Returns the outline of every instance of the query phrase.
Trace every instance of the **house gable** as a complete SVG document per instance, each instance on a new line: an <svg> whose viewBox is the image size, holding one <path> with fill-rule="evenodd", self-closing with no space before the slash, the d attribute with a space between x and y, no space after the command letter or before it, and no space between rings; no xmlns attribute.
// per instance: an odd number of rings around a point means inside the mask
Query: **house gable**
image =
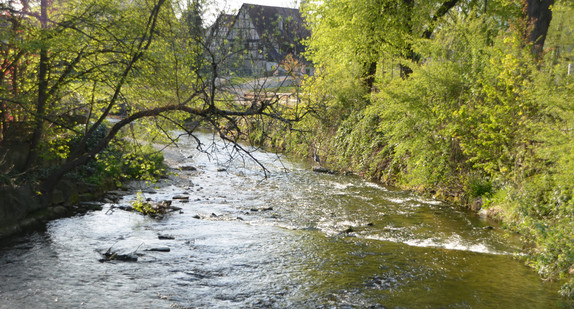
<svg viewBox="0 0 574 309"><path fill-rule="evenodd" d="M290 8L268 6L248 4L244 4L239 11L249 16L252 22L254 30L262 41L263 45L267 48L271 58L277 62L282 61L288 54L292 54L296 58L300 58L304 48L301 40L309 36L310 32L304 27L303 19L299 10Z"/></svg>
<svg viewBox="0 0 574 309"><path fill-rule="evenodd" d="M230 28L228 39L232 44L236 44L236 48L240 47L245 49L250 54L252 59L269 61L280 63L286 56L290 54L296 59L303 60L302 54L304 50L304 45L300 42L311 34L303 25L303 19L298 9L248 4L243 4Z"/></svg>

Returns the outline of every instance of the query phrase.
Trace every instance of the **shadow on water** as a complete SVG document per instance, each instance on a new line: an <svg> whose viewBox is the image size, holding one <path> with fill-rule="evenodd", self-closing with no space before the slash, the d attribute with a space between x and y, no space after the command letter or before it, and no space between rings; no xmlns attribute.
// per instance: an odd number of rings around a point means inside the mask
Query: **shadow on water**
<svg viewBox="0 0 574 309"><path fill-rule="evenodd" d="M530 269L514 257L518 244L497 228L489 228L490 223L468 213L433 200L424 200L405 192L389 190L356 177L312 173L304 164L259 151L253 153L270 170L270 177L264 180L260 167L248 160L229 161L222 153L210 156L198 152L192 139L183 141L181 148L167 150L166 157L173 166L192 165L195 169L183 171L160 186L143 188L143 196L153 201L169 200L182 210L159 220L120 210L107 203L102 210L50 222L44 232L37 232L17 239L0 249L0 308L105 308L109 307L170 308L526 308L567 308L568 304L558 297L559 284L544 282ZM137 262L117 261L97 262L110 249L119 254L137 255ZM123 197L119 204L127 204L137 197L134 193ZM202 140L209 141L209 135L202 135ZM189 199L171 199L179 195Z"/></svg>

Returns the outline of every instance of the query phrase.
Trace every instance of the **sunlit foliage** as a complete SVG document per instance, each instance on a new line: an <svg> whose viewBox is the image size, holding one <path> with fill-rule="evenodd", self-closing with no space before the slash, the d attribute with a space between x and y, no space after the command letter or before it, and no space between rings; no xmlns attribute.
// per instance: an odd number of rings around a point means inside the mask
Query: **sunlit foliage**
<svg viewBox="0 0 574 309"><path fill-rule="evenodd" d="M305 8L309 25L314 32L309 41L309 58L316 62L317 74L306 82L305 90L309 95L307 106L314 118L303 121L297 128L313 133L306 135L296 132L292 138L305 144L290 142L295 150L310 156L320 155L326 163L395 185L416 189L423 193L498 214L508 228L521 233L529 246L527 261L546 278L570 280L561 293L573 298L574 250L571 232L574 215L573 190L574 146L572 132L574 70L572 66L572 4L568 1L556 1L552 7L554 14L542 55L531 35L534 27L543 27L532 18L549 12L531 12L524 6L532 1L377 1L329 0L308 2ZM542 1L546 5L554 1Z"/></svg>

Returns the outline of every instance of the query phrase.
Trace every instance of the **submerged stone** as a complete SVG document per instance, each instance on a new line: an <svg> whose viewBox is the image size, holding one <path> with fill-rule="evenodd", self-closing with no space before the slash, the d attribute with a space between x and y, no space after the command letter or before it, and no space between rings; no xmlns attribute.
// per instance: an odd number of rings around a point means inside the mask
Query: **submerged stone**
<svg viewBox="0 0 574 309"><path fill-rule="evenodd" d="M193 166L187 165L183 165L185 166L180 166L179 169L183 171L197 171L197 168Z"/></svg>
<svg viewBox="0 0 574 309"><path fill-rule="evenodd" d="M168 247L154 247L152 248L146 249L146 251L165 252L170 252L170 248Z"/></svg>
<svg viewBox="0 0 574 309"><path fill-rule="evenodd" d="M99 260L100 262L115 261L138 262L138 256L134 253L127 254L123 254L113 253L108 251L102 254L103 258Z"/></svg>
<svg viewBox="0 0 574 309"><path fill-rule="evenodd" d="M183 201L187 201L189 200L189 196L185 195L175 195L177 196L173 196L172 199L177 200Z"/></svg>

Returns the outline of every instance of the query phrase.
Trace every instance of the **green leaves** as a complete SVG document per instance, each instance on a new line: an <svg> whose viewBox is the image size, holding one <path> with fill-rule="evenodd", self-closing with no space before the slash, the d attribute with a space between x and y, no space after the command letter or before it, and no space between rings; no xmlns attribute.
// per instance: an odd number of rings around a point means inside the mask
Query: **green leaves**
<svg viewBox="0 0 574 309"><path fill-rule="evenodd" d="M531 245L528 260L544 277L571 279L561 292L571 298L574 294L574 240L571 234L574 215L574 102L574 79L566 71L572 58L570 17L573 11L569 1L557 1L553 9L557 19L551 25L544 62L533 56L522 0L490 0L486 9L483 1L462 1L438 19L440 8L450 3L439 1L378 1L328 0L307 3L306 8L313 35L309 40L309 56L319 68L314 78L307 82L310 95L309 105L318 120L305 124L313 133L309 147L328 153L332 163L377 179L429 192L446 192L456 201L467 203L479 198L489 207L498 207L508 226L521 232ZM365 87L364 81L370 76L376 76L372 87Z"/></svg>

